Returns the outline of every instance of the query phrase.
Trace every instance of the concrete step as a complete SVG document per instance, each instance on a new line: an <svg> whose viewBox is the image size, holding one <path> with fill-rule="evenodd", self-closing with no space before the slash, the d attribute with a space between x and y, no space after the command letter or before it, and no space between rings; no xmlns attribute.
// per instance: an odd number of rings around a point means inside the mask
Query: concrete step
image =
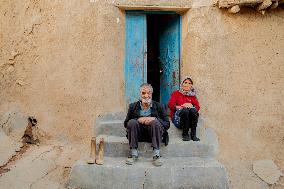
<svg viewBox="0 0 284 189"><path fill-rule="evenodd" d="M218 143L216 135L214 131L210 128L206 128L203 136L199 142L189 141L182 141L181 137L170 137L168 147L162 144L161 149L161 155L164 157L216 157L218 150ZM99 135L97 138L97 145L99 142L100 138L104 138L105 142L105 156L112 157L127 157L129 154L129 150L128 139L125 137L120 137L108 135ZM138 148L139 156L148 157L152 157L152 151L151 144L144 142L140 142Z"/></svg>
<svg viewBox="0 0 284 189"><path fill-rule="evenodd" d="M108 120L98 120L96 123L94 131L94 135L107 135L118 136L122 137L126 136L126 130L124 127L124 120L114 119L110 119ZM170 136L173 137L180 137L182 132L181 129L178 129L171 123L170 129L168 131ZM199 119L197 130L197 136L200 137L201 137L203 130L203 120L201 119Z"/></svg>
<svg viewBox="0 0 284 189"><path fill-rule="evenodd" d="M196 188L217 189L228 189L228 177L227 172L224 166L214 159L194 158L164 158L162 167L156 167L152 165L152 159L147 159L141 158L133 165L125 165L125 158L116 158L106 157L104 161L104 165L86 164L86 160L80 160L75 163L72 168L68 182L69 188L100 189L104 188L107 189L111 188L120 189L176 189L180 188L187 189Z"/></svg>
<svg viewBox="0 0 284 189"><path fill-rule="evenodd" d="M126 136L126 129L124 127L123 120L107 120L103 121L100 121L96 123L95 130L95 134L98 135L108 135L124 137Z"/></svg>

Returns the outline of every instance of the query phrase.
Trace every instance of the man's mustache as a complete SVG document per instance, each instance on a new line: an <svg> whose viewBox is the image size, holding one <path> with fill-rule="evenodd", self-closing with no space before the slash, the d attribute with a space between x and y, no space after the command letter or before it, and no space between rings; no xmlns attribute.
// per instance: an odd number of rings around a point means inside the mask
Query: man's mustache
<svg viewBox="0 0 284 189"><path fill-rule="evenodd" d="M150 104L152 100L151 98L143 98L141 99L143 103L145 103Z"/></svg>

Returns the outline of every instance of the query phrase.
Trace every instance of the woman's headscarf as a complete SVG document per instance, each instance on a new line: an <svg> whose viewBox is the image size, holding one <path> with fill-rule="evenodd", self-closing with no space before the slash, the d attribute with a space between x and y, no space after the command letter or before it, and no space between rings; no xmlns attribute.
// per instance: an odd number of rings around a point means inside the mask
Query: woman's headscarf
<svg viewBox="0 0 284 189"><path fill-rule="evenodd" d="M184 81L188 79L193 85L193 81L192 80L189 76L185 76L181 83L180 84L180 90L179 90L183 95L190 96L196 96L196 91L192 85L192 88L188 91L184 91L182 85Z"/></svg>

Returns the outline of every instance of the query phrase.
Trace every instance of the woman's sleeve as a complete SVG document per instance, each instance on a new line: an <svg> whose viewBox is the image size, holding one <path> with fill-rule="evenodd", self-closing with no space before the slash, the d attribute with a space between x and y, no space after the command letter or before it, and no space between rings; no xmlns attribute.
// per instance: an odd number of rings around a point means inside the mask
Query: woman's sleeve
<svg viewBox="0 0 284 189"><path fill-rule="evenodd" d="M197 98L195 96L194 103L193 104L197 111L198 112L200 110L200 106Z"/></svg>
<svg viewBox="0 0 284 189"><path fill-rule="evenodd" d="M174 111L175 110L176 100L176 94L174 91L171 95L168 105L168 106L170 109L170 110Z"/></svg>

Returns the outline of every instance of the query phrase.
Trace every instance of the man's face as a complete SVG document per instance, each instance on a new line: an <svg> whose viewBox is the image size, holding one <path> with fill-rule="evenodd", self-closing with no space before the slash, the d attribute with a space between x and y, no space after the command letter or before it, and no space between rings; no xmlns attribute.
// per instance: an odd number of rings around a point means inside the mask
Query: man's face
<svg viewBox="0 0 284 189"><path fill-rule="evenodd" d="M152 99L152 93L149 87L144 87L140 90L140 94L142 102L143 103L150 104Z"/></svg>

